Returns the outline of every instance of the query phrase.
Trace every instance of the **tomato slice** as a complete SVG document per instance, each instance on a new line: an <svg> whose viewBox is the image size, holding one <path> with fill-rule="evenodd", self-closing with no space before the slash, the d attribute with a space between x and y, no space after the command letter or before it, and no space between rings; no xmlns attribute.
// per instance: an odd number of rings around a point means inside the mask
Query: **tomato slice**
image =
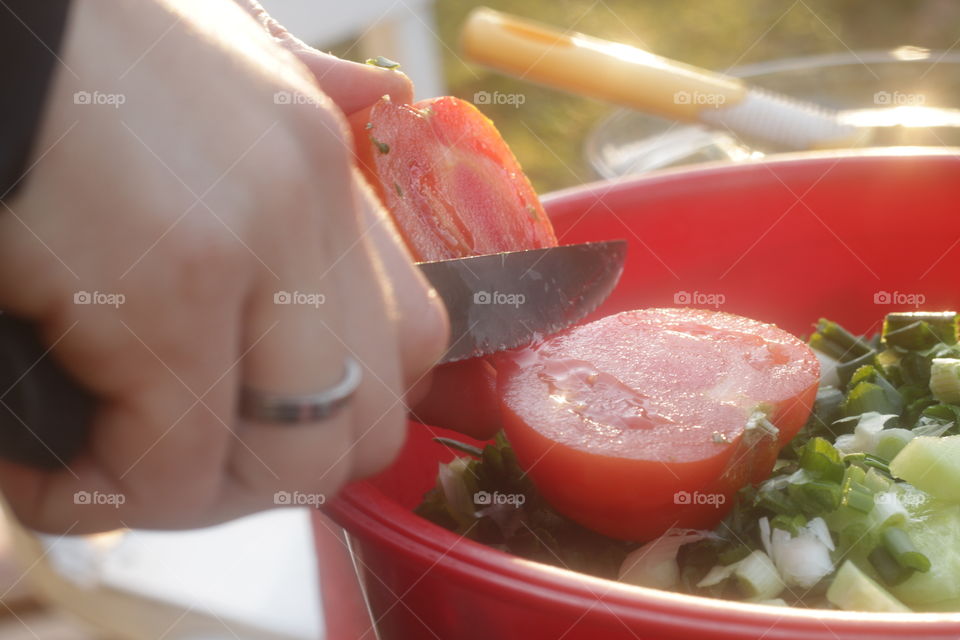
<svg viewBox="0 0 960 640"><path fill-rule="evenodd" d="M452 97L440 97L409 105L397 104L384 98L373 106L362 134L368 140L357 145L362 165L373 179L402 236L418 261L446 259L511 250L532 249L557 245L553 229L532 186L491 121L468 102Z"/></svg>
<svg viewBox="0 0 960 640"><path fill-rule="evenodd" d="M778 452L805 423L816 394L820 366L813 352L799 339L775 326L721 312L686 309L650 309L625 312L564 331L529 349L501 354L495 362L505 430L520 462L548 502L561 513L600 533L626 540L650 540L672 527L707 528L714 526L732 505L734 493L748 482L757 482L769 475ZM759 410L778 431L747 427L749 419Z"/></svg>
<svg viewBox="0 0 960 640"><path fill-rule="evenodd" d="M440 97L405 106L383 99L366 112L351 118L360 165L385 204L414 258L420 262L497 252L556 246L556 238L535 191L493 123L468 102L452 97ZM415 418L429 424L454 429L479 439L489 439L500 427L499 400L495 391L495 372L485 361L477 359L436 367L430 392L412 409Z"/></svg>

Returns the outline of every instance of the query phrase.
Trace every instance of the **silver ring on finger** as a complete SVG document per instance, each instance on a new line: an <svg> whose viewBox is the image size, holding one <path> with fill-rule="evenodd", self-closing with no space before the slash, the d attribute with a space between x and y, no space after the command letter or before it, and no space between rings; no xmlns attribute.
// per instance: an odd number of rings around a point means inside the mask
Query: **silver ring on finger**
<svg viewBox="0 0 960 640"><path fill-rule="evenodd" d="M308 394L281 394L266 392L246 387L242 388L240 402L240 413L242 417L253 421L289 425L314 422L331 417L350 401L362 381L362 367L351 355L344 358L344 371L340 380L332 386L317 392Z"/></svg>

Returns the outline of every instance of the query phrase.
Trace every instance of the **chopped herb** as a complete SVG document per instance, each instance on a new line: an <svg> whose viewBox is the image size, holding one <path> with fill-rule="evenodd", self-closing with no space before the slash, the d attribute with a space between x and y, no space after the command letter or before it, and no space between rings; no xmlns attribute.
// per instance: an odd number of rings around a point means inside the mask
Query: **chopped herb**
<svg viewBox="0 0 960 640"><path fill-rule="evenodd" d="M387 58L383 56L378 56L375 58L370 58L365 61L366 64L387 69L395 70L400 68L400 63Z"/></svg>
<svg viewBox="0 0 960 640"><path fill-rule="evenodd" d="M377 147L380 153L385 154L389 153L391 147L386 143L382 142L371 136L371 140L373 144Z"/></svg>

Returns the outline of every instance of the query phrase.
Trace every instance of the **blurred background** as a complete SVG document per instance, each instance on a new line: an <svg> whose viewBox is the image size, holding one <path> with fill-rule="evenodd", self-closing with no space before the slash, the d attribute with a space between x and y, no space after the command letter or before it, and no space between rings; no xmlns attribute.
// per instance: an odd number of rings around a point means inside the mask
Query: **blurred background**
<svg viewBox="0 0 960 640"><path fill-rule="evenodd" d="M125 536L108 547L94 541L73 543L29 536L10 521L0 533L0 638L72 640L115 638L316 638L317 618L316 575L303 569L316 566L308 518L267 515L265 520L228 529L189 534ZM779 59L832 54L857 59L855 52L901 49L920 61L881 89L906 91L913 79L926 79L926 91L960 84L960 73L947 63L960 43L960 2L951 0L487 0L484 5L551 25L637 46L669 58L720 71ZM596 180L598 174L585 157L585 145L592 132L618 108L510 78L464 61L458 47L459 31L469 11L480 4L471 0L361 0L347 3L324 0L263 0L263 4L288 28L308 42L346 58L360 61L380 55L396 59L417 82L419 98L447 94L473 101L484 92L524 96L521 104L479 104L479 108L494 121L540 193ZM260 552L249 526L285 532L287 557L261 557L262 579L241 595L260 605L274 598L289 604L288 611L265 605L263 615L230 589L254 582L232 558L244 557L248 568ZM163 569L189 557L191 590L162 578ZM840 75L832 80L830 100L861 87ZM804 76L801 94L816 94L818 79ZM789 77L777 88L789 93L795 86ZM213 548L222 550L220 565L212 565ZM88 623L82 627L67 612L81 616ZM855 65L854 75L865 76L864 65ZM959 86L946 103L954 107ZM88 559L78 569L77 557Z"/></svg>
<svg viewBox="0 0 960 640"><path fill-rule="evenodd" d="M558 27L637 46L660 55L710 69L725 71L734 67L777 59L830 53L847 54L869 50L889 50L909 45L939 51L950 51L957 47L960 36L960 2L949 0L531 0L522 1L492 0L481 3L470 0L437 0L432 11L439 42L422 44L436 47L446 93L470 100L480 91L524 95L524 104L478 105L494 121L540 193L596 179L582 152L589 131L616 109L610 105L570 95L505 76L464 61L458 47L459 30L471 9L482 5ZM351 59L364 60L376 44L350 38L327 46L330 51ZM416 71L399 59L405 70L416 77ZM922 74L928 64L923 64L915 73ZM430 95L418 90L418 98ZM291 0L275 0L274 5Z"/></svg>

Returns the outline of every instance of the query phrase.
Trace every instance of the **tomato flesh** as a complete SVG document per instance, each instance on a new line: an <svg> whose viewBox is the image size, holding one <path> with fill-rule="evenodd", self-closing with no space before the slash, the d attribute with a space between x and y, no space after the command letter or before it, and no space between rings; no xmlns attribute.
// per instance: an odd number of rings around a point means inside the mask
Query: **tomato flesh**
<svg viewBox="0 0 960 640"><path fill-rule="evenodd" d="M368 141L357 144L363 165L374 178L382 197L406 243L417 260L436 260L513 250L556 246L554 233L532 186L491 121L468 102L452 97L440 97L409 105L397 104L385 99L374 105L362 134Z"/></svg>
<svg viewBox="0 0 960 640"><path fill-rule="evenodd" d="M760 481L769 474L780 448L793 437L806 420L818 386L819 362L801 340L771 325L721 312L684 309L650 309L622 313L564 331L531 348L501 355L496 361L504 427L521 463L545 498L561 513L596 531L621 539L649 540L672 527L709 528L732 506L734 492L747 483ZM780 432L764 436L764 429L746 429L749 418L760 410Z"/></svg>

